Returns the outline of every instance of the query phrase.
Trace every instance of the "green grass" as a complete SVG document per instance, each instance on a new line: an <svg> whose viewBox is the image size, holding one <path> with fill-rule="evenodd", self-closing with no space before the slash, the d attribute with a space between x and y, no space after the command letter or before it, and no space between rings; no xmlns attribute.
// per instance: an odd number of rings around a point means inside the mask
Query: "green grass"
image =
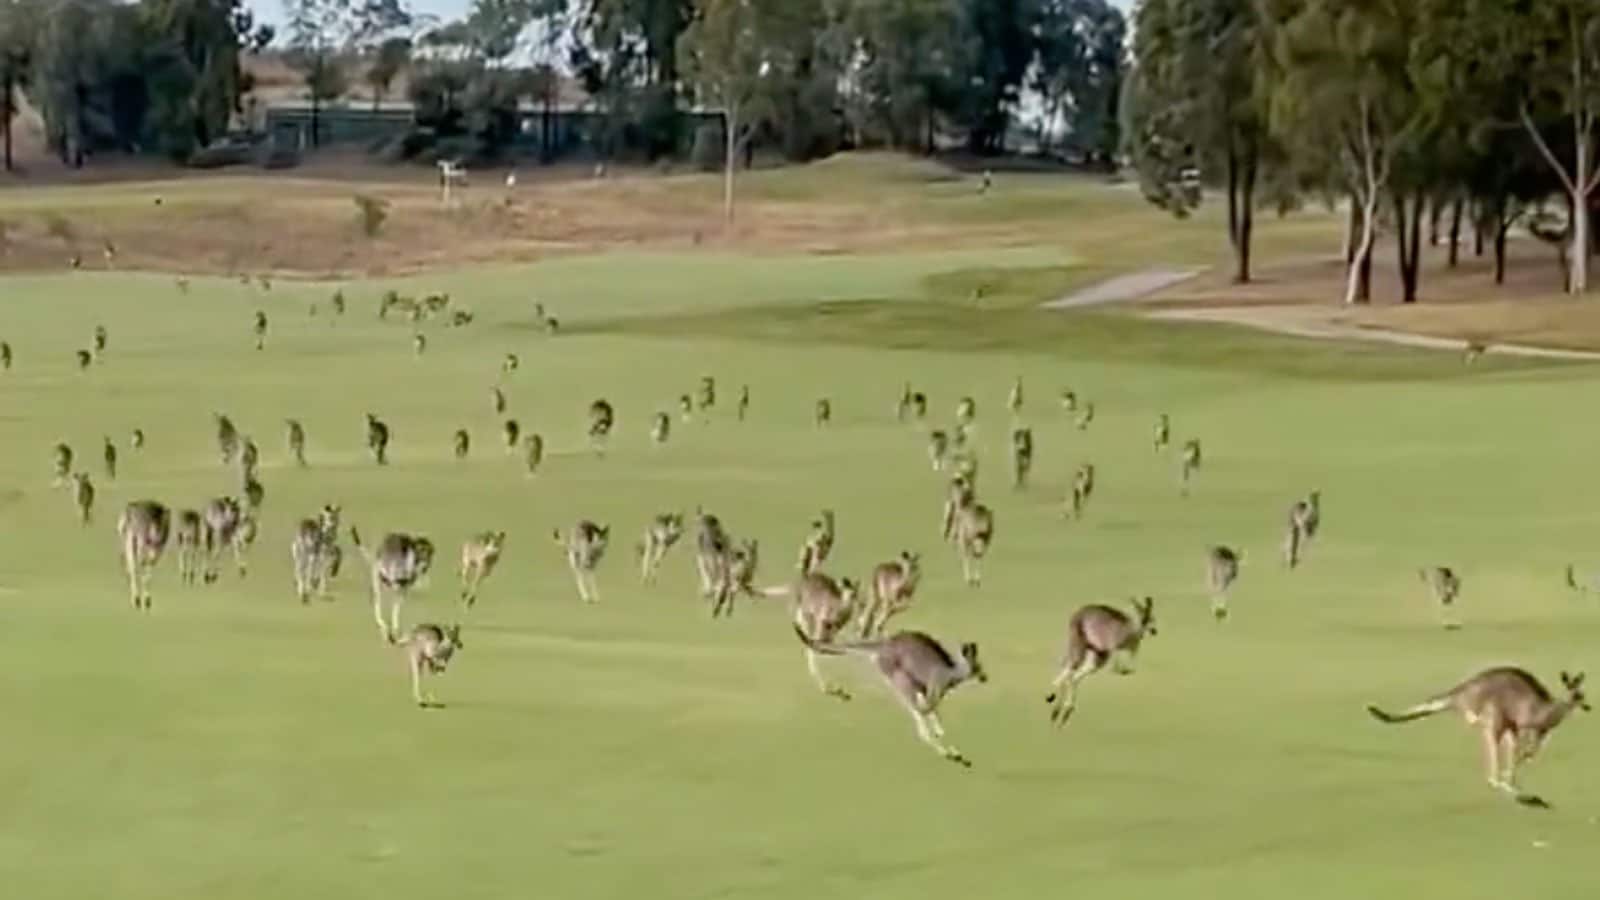
<svg viewBox="0 0 1600 900"><path fill-rule="evenodd" d="M200 279L185 299L161 276L9 278L0 323L18 362L0 381L0 602L9 639L0 699L9 721L0 755L0 883L21 898L329 897L1038 897L1094 889L1120 897L1416 897L1591 896L1600 730L1582 715L1562 728L1527 780L1557 805L1545 814L1514 807L1481 784L1475 737L1450 721L1383 729L1361 707L1417 699L1488 663L1593 668L1600 607L1567 594L1558 577L1600 523L1588 488L1600 425L1584 414L1598 381L1592 366L1485 363L1468 375L1455 356L1342 346L1022 308L1072 278L1070 257L1022 251L867 259L612 256L415 279L408 288L448 288L480 317L466 330L431 325L428 355L412 358L409 326L374 319L377 284L349 286L351 313L336 325L305 310L329 288L281 281L270 294ZM981 644L991 683L957 691L943 711L952 738L978 765L964 773L928 752L864 665L842 660L829 669L858 695L843 705L815 691L780 606L746 602L731 621L709 621L681 546L656 590L637 586L631 544L650 514L702 504L763 545L766 583L782 581L810 516L826 505L840 515L834 572L859 576L903 547L922 551L927 572L917 605L899 624ZM380 642L354 565L331 601L303 608L293 598L286 550L293 521L332 500L364 531L421 530L441 545L441 562L406 618L465 622L466 650L435 688L449 709L424 713L410 706L400 656ZM264 448L267 513L249 579L185 590L165 561L148 616L129 610L110 532L120 504L142 496L190 506L237 486L214 459L209 415L226 410ZM934 527L942 493L917 433L889 415L903 379L928 392L941 422L964 393L978 398L985 491L1000 521L983 589L966 590ZM1134 678L1094 677L1068 730L1051 731L1042 699L1072 608L1140 593L1156 596L1159 625ZM96 475L102 434L124 445L121 480L104 481L95 527L82 530L49 480L49 446L66 439ZM599 606L582 607L548 534L584 515L614 526ZM496 447L487 394L507 350L524 362L506 381L513 416L545 435L553 454L535 480ZM507 557L470 614L454 606L454 550L470 531L508 529ZM1303 570L1289 577L1274 553L1287 505L1311 487L1325 491L1325 529ZM1040 462L1026 494L1005 488L1006 389L1023 375ZM667 448L649 447L646 421L705 373L718 375L723 405L709 425L679 425ZM1150 452L1150 427L1160 411L1205 443L1208 463L1190 500L1177 497L1174 460ZM1248 553L1227 627L1210 622L1201 582L1204 547L1221 540ZM1414 570L1446 562L1464 572L1466 631L1441 632ZM583 451L583 408L603 394L621 413L612 451L603 461ZM1069 473L1082 460L1098 464L1099 492L1081 524L1057 515ZM362 413L378 411L395 430L394 466L374 468L361 453ZM1098 403L1093 429L1074 432L1053 401L1063 385ZM70 358L98 322L110 329L108 361L80 376ZM281 420L306 422L312 468L286 465ZM961 286L980 276L1007 284L989 310L968 309ZM565 324L554 340L528 328L530 296L542 297ZM260 306L273 317L267 350L249 350L249 313ZM750 422L735 424L729 407L742 382L755 398ZM454 428L473 430L472 460L449 459ZM811 428L812 401L833 397L835 426ZM132 427L148 432L145 451L125 448Z"/></svg>

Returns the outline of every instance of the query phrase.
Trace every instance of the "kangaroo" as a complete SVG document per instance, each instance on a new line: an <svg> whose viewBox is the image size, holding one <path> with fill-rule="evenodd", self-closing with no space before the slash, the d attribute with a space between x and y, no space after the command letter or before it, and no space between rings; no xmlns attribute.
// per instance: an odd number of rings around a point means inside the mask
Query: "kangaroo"
<svg viewBox="0 0 1600 900"><path fill-rule="evenodd" d="M86 372L93 362L93 356L92 352L86 349L80 349L75 352L75 358L77 367L80 372Z"/></svg>
<svg viewBox="0 0 1600 900"><path fill-rule="evenodd" d="M1212 598L1212 612L1218 622L1225 620L1229 613L1227 602L1227 592L1237 578L1242 557L1242 553L1225 546L1218 545L1210 548L1207 554L1207 582Z"/></svg>
<svg viewBox="0 0 1600 900"><path fill-rule="evenodd" d="M744 422L747 416L750 404L750 390L748 385L742 385L739 400L737 406L737 421Z"/></svg>
<svg viewBox="0 0 1600 900"><path fill-rule="evenodd" d="M453 455L456 460L463 460L468 457L470 450L470 433L465 429L458 429L454 434L452 443Z"/></svg>
<svg viewBox="0 0 1600 900"><path fill-rule="evenodd" d="M1070 415L1077 411L1078 401L1076 393L1070 389L1063 389L1060 395L1060 404L1064 412Z"/></svg>
<svg viewBox="0 0 1600 900"><path fill-rule="evenodd" d="M107 480L113 481L117 478L118 450L116 445L109 436L103 436L103 445L102 454Z"/></svg>
<svg viewBox="0 0 1600 900"><path fill-rule="evenodd" d="M702 510L697 510L696 563L702 598L712 600L715 596L720 573L725 565L725 559L732 550L732 541L718 517Z"/></svg>
<svg viewBox="0 0 1600 900"><path fill-rule="evenodd" d="M698 404L701 413L708 413L716 406L716 385L714 376L706 375L701 378L699 389Z"/></svg>
<svg viewBox="0 0 1600 900"><path fill-rule="evenodd" d="M216 412L214 416L215 424L215 438L220 458L223 465L231 465L239 450L240 435L234 423L225 415Z"/></svg>
<svg viewBox="0 0 1600 900"><path fill-rule="evenodd" d="M798 569L801 575L809 574L820 568L830 555L835 542L835 520L833 511L826 509L821 512L820 517L812 522L811 530L802 545L799 557Z"/></svg>
<svg viewBox="0 0 1600 900"><path fill-rule="evenodd" d="M108 346L108 330L102 325L97 324L94 329L92 335L92 349L96 363L100 361Z"/></svg>
<svg viewBox="0 0 1600 900"><path fill-rule="evenodd" d="M609 527L600 525L588 520L579 520L564 538L559 530L554 531L554 541L565 549L569 567L576 581L580 597L586 603L595 603L600 598L594 574L606 551L609 537Z"/></svg>
<svg viewBox="0 0 1600 900"><path fill-rule="evenodd" d="M1320 491L1312 491L1306 499L1298 501L1292 505L1289 512L1287 530L1284 543L1285 562L1291 570L1297 567L1304 549L1316 533L1320 517Z"/></svg>
<svg viewBox="0 0 1600 900"><path fill-rule="evenodd" d="M1185 443L1182 449L1180 459L1180 490L1183 497L1188 497L1191 479L1200 469L1202 464L1201 442L1197 439L1191 439Z"/></svg>
<svg viewBox="0 0 1600 900"><path fill-rule="evenodd" d="M73 501L82 525L87 526L91 524L93 509L95 501L95 489L88 474L80 472L71 475Z"/></svg>
<svg viewBox="0 0 1600 900"><path fill-rule="evenodd" d="M332 297L330 302L335 316L344 316L347 306L346 298L341 290L336 290Z"/></svg>
<svg viewBox="0 0 1600 900"><path fill-rule="evenodd" d="M463 649L460 625L443 626L432 624L418 624L404 637L395 642L405 648L411 677L413 701L421 708L444 708L431 695L423 692L422 683L425 676L443 674L454 654Z"/></svg>
<svg viewBox="0 0 1600 900"><path fill-rule="evenodd" d="M1427 587L1434 600L1438 604L1445 629L1453 630L1461 626L1453 617L1452 612L1461 588L1461 580L1458 573L1448 566L1434 566L1422 568L1418 572L1419 578Z"/></svg>
<svg viewBox="0 0 1600 900"><path fill-rule="evenodd" d="M797 624L795 631L810 654L857 655L871 659L902 704L912 716L920 739L946 759L967 768L973 765L969 759L945 741L944 729L937 715L937 706L950 691L969 680L988 681L975 643L962 643L959 656L953 656L935 639L921 632L909 631L901 632L885 640L841 645L817 639Z"/></svg>
<svg viewBox="0 0 1600 900"><path fill-rule="evenodd" d="M521 436L521 428L516 419L506 419L502 425L502 436L507 453L515 452Z"/></svg>
<svg viewBox="0 0 1600 900"><path fill-rule="evenodd" d="M286 419L286 441L289 452L296 465L303 468L307 465L305 453L306 447L306 433L301 423L295 419Z"/></svg>
<svg viewBox="0 0 1600 900"><path fill-rule="evenodd" d="M470 538L463 544L461 554L462 603L468 608L474 606L481 583L491 575L501 556L506 536L505 531L484 531Z"/></svg>
<svg viewBox="0 0 1600 900"><path fill-rule="evenodd" d="M203 570L203 537L204 529L202 516L197 510L187 509L181 511L178 516L175 539L177 551L177 563L181 582L186 585L193 585L201 577Z"/></svg>
<svg viewBox="0 0 1600 900"><path fill-rule="evenodd" d="M588 413L589 419L588 435L591 446L597 454L603 454L607 440L614 425L615 411L608 401L602 398L591 403Z"/></svg>
<svg viewBox="0 0 1600 900"><path fill-rule="evenodd" d="M255 339L255 348L258 352L264 349L266 339L268 331L268 319L264 311L257 310L254 316L254 322L252 331Z"/></svg>
<svg viewBox="0 0 1600 900"><path fill-rule="evenodd" d="M261 482L252 475L248 475L243 479L242 488L247 512L252 515L258 515L264 501L265 489Z"/></svg>
<svg viewBox="0 0 1600 900"><path fill-rule="evenodd" d="M374 617L384 639L395 644L400 638L400 613L409 592L421 582L431 568L436 549L429 538L402 533L388 533L373 553L363 544L358 531L353 526L350 531L352 542L367 561L371 572ZM386 588L394 595L385 621L383 597Z"/></svg>
<svg viewBox="0 0 1600 900"><path fill-rule="evenodd" d="M1084 463L1075 472L1070 499L1070 516L1075 520L1080 519L1085 508L1094 491L1095 483L1095 466L1090 463Z"/></svg>
<svg viewBox="0 0 1600 900"><path fill-rule="evenodd" d="M972 588L981 584L981 563L991 546L994 535L994 515L991 509L969 495L966 503L957 507L954 513L951 529L961 560L964 580Z"/></svg>
<svg viewBox="0 0 1600 900"><path fill-rule="evenodd" d="M1170 444L1170 421L1167 414L1161 413L1158 418L1154 433L1154 450L1158 453L1165 451Z"/></svg>
<svg viewBox="0 0 1600 900"><path fill-rule="evenodd" d="M1082 607L1074 613L1069 621L1067 648L1046 700L1051 706L1051 722L1064 726L1075 710L1077 684L1103 667L1119 654L1125 654L1126 662L1113 666L1119 674L1132 674L1131 664L1143 640L1157 634L1153 609L1153 599L1147 597L1142 600L1134 597L1132 604L1137 620L1121 610L1105 605L1094 604Z"/></svg>
<svg viewBox="0 0 1600 900"><path fill-rule="evenodd" d="M517 354L513 353L507 353L503 358L501 369L503 373L508 374L516 372L520 365L520 360Z"/></svg>
<svg viewBox="0 0 1600 900"><path fill-rule="evenodd" d="M1481 728L1488 784L1531 805L1547 805L1539 798L1522 794L1516 785L1517 767L1537 755L1552 731L1564 721L1574 709L1591 710L1582 688L1586 676L1562 672L1560 678L1568 697L1555 701L1549 690L1525 669L1510 667L1488 668L1445 692L1395 714L1373 705L1367 711L1379 721L1391 724L1409 722L1454 709L1471 725Z"/></svg>
<svg viewBox="0 0 1600 900"><path fill-rule="evenodd" d="M0 341L0 370L8 371L12 368L13 362L13 351L10 342Z"/></svg>
<svg viewBox="0 0 1600 900"><path fill-rule="evenodd" d="M895 410L896 421L903 422L907 419L911 412L913 390L910 382L905 382L896 403Z"/></svg>
<svg viewBox="0 0 1600 900"><path fill-rule="evenodd" d="M290 546L297 595L303 604L308 604L313 597L326 597L331 579L337 575L343 556L337 543L341 509L338 505L324 505L315 518L303 518L298 524Z"/></svg>
<svg viewBox="0 0 1600 900"><path fill-rule="evenodd" d="M860 619L859 637L867 639L881 634L889 619L909 609L920 580L920 555L909 551L902 551L897 557L874 567L870 583L871 599Z"/></svg>
<svg viewBox="0 0 1600 900"><path fill-rule="evenodd" d="M740 594L754 596L757 592L752 584L759 564L759 543L754 540L748 540L731 547L718 561L712 589L712 618L718 618L733 615L734 601Z"/></svg>
<svg viewBox="0 0 1600 900"><path fill-rule="evenodd" d="M535 476L542 462L544 451L544 441L541 435L537 433L531 433L525 437L525 466L528 477Z"/></svg>
<svg viewBox="0 0 1600 900"><path fill-rule="evenodd" d="M693 422L694 408L693 398L687 393L679 394L678 403L680 419L685 423Z"/></svg>
<svg viewBox="0 0 1600 900"><path fill-rule="evenodd" d="M1082 409L1075 419L1074 424L1077 430L1082 431L1086 431L1092 423L1095 417L1095 405L1092 401L1084 402Z"/></svg>
<svg viewBox="0 0 1600 900"><path fill-rule="evenodd" d="M1024 406L1024 395L1023 378L1017 375L1008 395L1007 405L1009 410L1014 417L1018 415Z"/></svg>
<svg viewBox="0 0 1600 900"><path fill-rule="evenodd" d="M412 344L414 355L419 358L424 355L427 345L427 338L425 334L419 333L413 335Z"/></svg>
<svg viewBox="0 0 1600 900"><path fill-rule="evenodd" d="M831 401L826 398L821 398L816 401L814 408L814 425L817 427L825 427L831 423L831 416L832 412Z"/></svg>
<svg viewBox="0 0 1600 900"><path fill-rule="evenodd" d="M254 479L258 472L260 460L260 452L258 447L250 437L242 437L238 458L241 475L245 481Z"/></svg>
<svg viewBox="0 0 1600 900"><path fill-rule="evenodd" d="M819 571L800 577L792 586L764 589L760 593L767 598L790 598L793 605L793 624L806 646L807 666L812 679L823 693L846 701L852 698L849 692L828 682L821 672L819 663L820 647L831 644L859 613L860 592L855 582L847 578L837 580Z"/></svg>
<svg viewBox="0 0 1600 900"><path fill-rule="evenodd" d="M1013 487L1019 490L1025 489L1031 469L1034 447L1031 429L1020 427L1012 432L1012 453Z"/></svg>
<svg viewBox="0 0 1600 900"><path fill-rule="evenodd" d="M637 548L641 567L641 583L652 586L656 581L660 566L665 557L681 538L683 533L684 518L681 513L667 513L655 516L646 528L645 533Z"/></svg>
<svg viewBox="0 0 1600 900"><path fill-rule="evenodd" d="M139 428L134 428L130 434L130 447L136 451L144 449L146 439L143 430Z"/></svg>
<svg viewBox="0 0 1600 900"><path fill-rule="evenodd" d="M491 387L490 395L492 412L497 416L505 414L507 406L507 401L504 392L498 387Z"/></svg>
<svg viewBox="0 0 1600 900"><path fill-rule="evenodd" d="M53 486L59 487L66 483L70 476L74 457L74 453L71 447L64 443L57 443L53 449Z"/></svg>
<svg viewBox="0 0 1600 900"><path fill-rule="evenodd" d="M947 457L949 450L949 438L945 431L938 429L933 429L928 432L927 454L932 468L935 472L942 471L947 463Z"/></svg>
<svg viewBox="0 0 1600 900"><path fill-rule="evenodd" d="M232 551L241 578L246 574L244 530L245 514L238 501L231 497L218 497L207 503L202 509L204 554L206 562L203 579L206 584L213 584L219 579L218 560L225 547Z"/></svg>
<svg viewBox="0 0 1600 900"><path fill-rule="evenodd" d="M671 427L671 417L665 412L658 412L653 419L650 435L652 442L659 446L665 444L669 439Z"/></svg>
<svg viewBox="0 0 1600 900"><path fill-rule="evenodd" d="M121 555L130 586L130 599L135 609L150 610L153 601L149 589L149 579L169 540L171 521L169 508L155 501L143 500L129 503L120 516L117 528L121 546Z"/></svg>
<svg viewBox="0 0 1600 900"><path fill-rule="evenodd" d="M387 451L391 438L391 432L388 425L369 412L366 416L367 425L366 430L366 436L367 446L376 464L382 466L387 465Z"/></svg>

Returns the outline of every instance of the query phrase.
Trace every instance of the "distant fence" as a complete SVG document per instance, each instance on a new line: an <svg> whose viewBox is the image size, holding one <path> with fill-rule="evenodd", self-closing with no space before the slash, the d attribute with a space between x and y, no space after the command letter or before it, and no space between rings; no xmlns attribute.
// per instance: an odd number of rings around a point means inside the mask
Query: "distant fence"
<svg viewBox="0 0 1600 900"><path fill-rule="evenodd" d="M370 144L407 133L415 125L413 111L408 107L382 107L375 109L344 106L334 106L321 109L318 115L319 146ZM601 131L603 116L595 111L563 108L549 112L549 151L557 157L591 148L591 137ZM277 146L310 148L313 114L309 106L277 106L265 111L265 129ZM540 154L546 114L538 107L519 110L518 132L512 148L518 155L534 157ZM685 134L690 136L703 125L721 126L721 113L696 110L682 113L686 120Z"/></svg>

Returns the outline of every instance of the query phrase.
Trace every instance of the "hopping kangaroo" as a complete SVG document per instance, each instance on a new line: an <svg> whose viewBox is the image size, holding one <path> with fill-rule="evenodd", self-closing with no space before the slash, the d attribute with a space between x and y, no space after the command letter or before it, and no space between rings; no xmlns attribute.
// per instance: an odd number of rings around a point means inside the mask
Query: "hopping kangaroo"
<svg viewBox="0 0 1600 900"><path fill-rule="evenodd" d="M946 537L954 540L961 559L964 580L970 586L977 587L981 582L981 564L991 545L994 535L994 515L990 508L977 501L970 491L946 515Z"/></svg>
<svg viewBox="0 0 1600 900"><path fill-rule="evenodd" d="M1207 551L1207 582L1212 599L1212 609L1214 617L1218 622L1225 620L1229 613L1227 602L1227 592L1237 578L1243 554L1223 545L1215 545Z"/></svg>
<svg viewBox="0 0 1600 900"><path fill-rule="evenodd" d="M1119 609L1099 604L1085 606L1074 613L1070 620L1067 646L1061 666L1051 685L1051 692L1045 699L1051 706L1050 721L1063 726L1075 711L1077 684L1112 661L1121 652L1127 661L1113 667L1120 674L1132 674L1131 664L1144 638L1157 635L1151 597L1141 600L1136 598L1131 602L1138 621Z"/></svg>
<svg viewBox="0 0 1600 900"><path fill-rule="evenodd" d="M741 594L754 596L756 592L753 582L759 562L759 543L755 540L747 540L730 549L717 561L712 592L712 617L717 618L725 615L732 616L735 598Z"/></svg>
<svg viewBox="0 0 1600 900"><path fill-rule="evenodd" d="M1080 518L1086 505L1093 493L1095 484L1095 466L1090 463L1084 463L1075 472L1070 499L1070 516L1075 520Z"/></svg>
<svg viewBox="0 0 1600 900"><path fill-rule="evenodd" d="M462 546L461 557L462 603L469 608L475 605L478 590L484 580L491 575L501 556L506 536L505 531L484 531L470 538Z"/></svg>
<svg viewBox="0 0 1600 900"><path fill-rule="evenodd" d="M559 530L554 532L554 540L564 548L569 566L574 576L581 599L587 603L596 603L600 597L595 579L595 572L607 548L609 536L609 527L600 525L588 520L579 520L565 537Z"/></svg>
<svg viewBox="0 0 1600 900"><path fill-rule="evenodd" d="M812 522L810 531L801 548L798 564L798 569L801 575L809 574L819 569L828 558L835 543L835 518L832 510L823 509L819 518Z"/></svg>
<svg viewBox="0 0 1600 900"><path fill-rule="evenodd" d="M298 524L290 546L297 594L302 603L309 603L313 596L322 597L327 595L330 581L337 576L342 560L342 554L337 543L341 507L326 504L315 518L304 518Z"/></svg>
<svg viewBox="0 0 1600 900"><path fill-rule="evenodd" d="M970 642L961 644L959 656L953 656L935 639L921 632L905 631L881 641L838 645L814 638L797 625L796 632L811 654L855 654L871 659L898 699L911 715L921 739L946 759L965 767L971 767L970 760L945 741L945 732L937 714L938 705L951 690L970 680L987 682L987 676L979 660L978 645Z"/></svg>
<svg viewBox="0 0 1600 900"><path fill-rule="evenodd" d="M177 551L177 562L181 583L192 586L201 577L203 570L203 543L204 525L200 512L190 509L184 509L178 515L175 539Z"/></svg>
<svg viewBox="0 0 1600 900"><path fill-rule="evenodd" d="M306 466L305 450L306 446L306 434L303 426L297 419L286 419L286 440L289 451L297 466L302 467Z"/></svg>
<svg viewBox="0 0 1600 900"><path fill-rule="evenodd" d="M819 654L827 651L820 648L831 644L858 612L859 590L856 584L848 578L837 580L819 571L801 577L794 585L762 590L762 594L770 598L791 598L793 602L793 623L806 647L808 671L816 684L825 694L844 700L850 700L850 694L842 688L828 683L820 671Z"/></svg>
<svg viewBox="0 0 1600 900"><path fill-rule="evenodd" d="M442 626L431 624L419 624L413 628L409 634L397 642L405 648L411 679L413 700L421 708L442 708L443 704L438 703L432 696L421 691L424 676L444 673L453 655L464 647L460 634L460 625Z"/></svg>
<svg viewBox="0 0 1600 900"><path fill-rule="evenodd" d="M376 464L381 465L387 465L387 451L391 436L390 428L372 413L367 413L366 442Z"/></svg>
<svg viewBox="0 0 1600 900"><path fill-rule="evenodd" d="M665 513L653 518L637 548L641 567L641 583L648 585L654 584L661 564L667 554L682 537L684 518L681 513Z"/></svg>
<svg viewBox="0 0 1600 900"><path fill-rule="evenodd" d="M215 438L221 462L225 465L232 463L239 449L240 434L228 416L218 413L214 413L215 427Z"/></svg>
<svg viewBox="0 0 1600 900"><path fill-rule="evenodd" d="M202 509L205 568L203 578L207 585L216 582L219 576L218 561L225 547L231 550L240 575L244 578L247 570L244 554L247 544L246 516L238 501L231 497L219 497L208 502Z"/></svg>
<svg viewBox="0 0 1600 900"><path fill-rule="evenodd" d="M611 404L606 399L596 399L588 409L589 424L588 435L592 449L598 454L603 454L609 436L615 424L615 412Z"/></svg>
<svg viewBox="0 0 1600 900"><path fill-rule="evenodd" d="M121 545L121 555L130 586L130 599L135 609L150 609L153 603L149 590L149 579L169 540L171 524L170 512L167 507L156 501L145 500L129 503L119 518L117 529Z"/></svg>
<svg viewBox="0 0 1600 900"><path fill-rule="evenodd" d="M1012 431L1012 459L1013 487L1020 490L1026 488L1033 458L1034 447L1031 429L1019 427Z"/></svg>
<svg viewBox="0 0 1600 900"><path fill-rule="evenodd" d="M358 531L353 526L350 531L352 541L368 562L371 572L374 617L384 639L391 643L397 642L400 636L400 613L409 591L418 585L431 568L435 553L434 545L428 538L401 533L388 533L373 553L362 542ZM384 615L383 595L386 588L394 595L387 622Z"/></svg>
<svg viewBox="0 0 1600 900"><path fill-rule="evenodd" d="M1559 701L1532 675L1521 668L1499 667L1483 671L1446 692L1395 714L1370 705L1368 712L1383 723L1405 723L1453 709L1462 714L1468 724L1481 728L1489 786L1542 806L1542 801L1522 795L1516 785L1517 766L1534 758L1552 732L1574 709L1591 710L1582 688L1585 675L1562 672L1560 677L1568 697Z"/></svg>
<svg viewBox="0 0 1600 900"><path fill-rule="evenodd" d="M1288 518L1288 527L1284 543L1285 563L1292 569L1297 567L1304 549L1315 535L1320 521L1320 491L1312 491L1306 499L1298 501L1291 506Z"/></svg>
<svg viewBox="0 0 1600 900"><path fill-rule="evenodd" d="M732 541L717 516L697 509L696 564L702 597L710 601L714 596L719 574L727 554L731 552Z"/></svg>
<svg viewBox="0 0 1600 900"><path fill-rule="evenodd" d="M1195 438L1186 442L1182 448L1180 460L1180 491L1183 496L1188 497L1190 482L1194 474L1200 470L1202 463L1202 454L1200 441Z"/></svg>
<svg viewBox="0 0 1600 900"><path fill-rule="evenodd" d="M71 478L73 501L82 525L86 526L90 524L92 520L95 500L95 489L89 475L81 472L72 474Z"/></svg>
<svg viewBox="0 0 1600 900"><path fill-rule="evenodd" d="M920 555L909 551L903 551L894 559L880 564L874 568L870 585L871 599L860 621L859 633L861 638L870 638L881 635L889 619L909 609L920 580Z"/></svg>
<svg viewBox="0 0 1600 900"><path fill-rule="evenodd" d="M1442 620L1445 628L1452 629L1461 627L1451 614L1461 589L1461 578L1452 568L1445 566L1424 567L1418 571L1419 578L1426 586L1440 610Z"/></svg>

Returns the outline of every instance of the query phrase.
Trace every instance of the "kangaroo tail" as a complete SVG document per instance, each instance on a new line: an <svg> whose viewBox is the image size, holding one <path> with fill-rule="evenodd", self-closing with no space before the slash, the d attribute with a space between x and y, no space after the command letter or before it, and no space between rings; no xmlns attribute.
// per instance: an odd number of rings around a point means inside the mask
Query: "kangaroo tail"
<svg viewBox="0 0 1600 900"><path fill-rule="evenodd" d="M881 641L853 642L849 643L833 643L818 641L809 636L797 623L793 627L797 636L806 647L816 652L828 655L855 655L870 656L876 653L885 643Z"/></svg>
<svg viewBox="0 0 1600 900"><path fill-rule="evenodd" d="M1446 695L1442 695L1396 713L1387 712L1374 705L1367 706L1369 713L1376 719L1387 724L1400 724L1425 718L1447 710L1452 704L1453 697Z"/></svg>
<svg viewBox="0 0 1600 900"><path fill-rule="evenodd" d="M352 525L350 529L350 534L353 544L361 553L364 558L371 564L376 562L371 552L363 543L356 527Z"/></svg>

